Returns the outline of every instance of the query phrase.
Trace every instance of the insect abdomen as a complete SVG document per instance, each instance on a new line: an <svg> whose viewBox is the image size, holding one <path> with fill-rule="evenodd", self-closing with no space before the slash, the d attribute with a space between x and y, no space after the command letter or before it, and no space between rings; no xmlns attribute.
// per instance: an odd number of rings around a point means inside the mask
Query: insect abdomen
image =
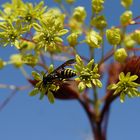
<svg viewBox="0 0 140 140"><path fill-rule="evenodd" d="M61 74L62 78L70 78L76 76L76 75L75 71L74 71L70 69L63 69L65 70L61 71Z"/></svg>

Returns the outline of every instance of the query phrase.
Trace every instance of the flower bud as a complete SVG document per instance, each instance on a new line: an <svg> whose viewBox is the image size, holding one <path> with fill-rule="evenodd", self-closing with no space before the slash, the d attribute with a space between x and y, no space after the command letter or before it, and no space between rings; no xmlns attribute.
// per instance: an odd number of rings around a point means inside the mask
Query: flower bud
<svg viewBox="0 0 140 140"><path fill-rule="evenodd" d="M119 28L113 28L106 30L106 35L107 39L110 44L115 46L119 44L121 40L121 32Z"/></svg>
<svg viewBox="0 0 140 140"><path fill-rule="evenodd" d="M2 69L4 67L5 63L1 58L0 60L0 69Z"/></svg>
<svg viewBox="0 0 140 140"><path fill-rule="evenodd" d="M121 5L126 8L128 9L133 3L133 0L121 0Z"/></svg>
<svg viewBox="0 0 140 140"><path fill-rule="evenodd" d="M35 44L32 42L30 42L25 40L23 41L22 41L17 44L15 44L15 47L21 51L29 51L34 49L35 48Z"/></svg>
<svg viewBox="0 0 140 140"><path fill-rule="evenodd" d="M22 56L19 54L15 54L10 57L11 62L14 66L18 68L22 66L23 62L22 60Z"/></svg>
<svg viewBox="0 0 140 140"><path fill-rule="evenodd" d="M119 48L121 49L116 50L115 54L114 52L114 57L116 61L120 62L124 62L125 61L127 57L127 53L125 49L123 48Z"/></svg>
<svg viewBox="0 0 140 140"><path fill-rule="evenodd" d="M75 18L77 21L82 22L85 20L86 14L85 8L81 6L78 7L74 9L73 18Z"/></svg>
<svg viewBox="0 0 140 140"><path fill-rule="evenodd" d="M75 32L71 34L67 37L68 43L69 41L70 46L74 47L75 46L78 44L78 41L77 41L79 33L75 33Z"/></svg>
<svg viewBox="0 0 140 140"><path fill-rule="evenodd" d="M94 31L90 31L87 35L86 37L86 41L89 46L93 48L100 48L100 44L102 43L102 38L98 33Z"/></svg>
<svg viewBox="0 0 140 140"><path fill-rule="evenodd" d="M61 3L61 0L54 0L54 2L59 3Z"/></svg>
<svg viewBox="0 0 140 140"><path fill-rule="evenodd" d="M92 0L92 9L93 13L97 13L96 14L100 13L103 9L104 0Z"/></svg>
<svg viewBox="0 0 140 140"><path fill-rule="evenodd" d="M124 46L129 49L133 48L135 46L136 42L133 40L132 35L126 35L124 39Z"/></svg>
<svg viewBox="0 0 140 140"><path fill-rule="evenodd" d="M136 42L136 43L140 45L140 30L135 30L135 31L132 35L132 40L133 38Z"/></svg>
<svg viewBox="0 0 140 140"><path fill-rule="evenodd" d="M102 30L105 28L106 28L107 24L106 20L104 16L99 15L99 16L96 17L91 20L91 25L96 27L97 29Z"/></svg>
<svg viewBox="0 0 140 140"><path fill-rule="evenodd" d="M120 17L120 19L121 25L125 26L129 24L131 22L132 18L132 12L130 11L125 11Z"/></svg>
<svg viewBox="0 0 140 140"><path fill-rule="evenodd" d="M82 27L81 29L82 25L82 23L77 21L76 19L72 18L69 20L69 25L71 29L71 30L75 32L76 30L76 32L79 31L77 32L81 31Z"/></svg>
<svg viewBox="0 0 140 140"><path fill-rule="evenodd" d="M76 1L74 0L67 0L65 1L69 4L72 4Z"/></svg>
<svg viewBox="0 0 140 140"><path fill-rule="evenodd" d="M22 57L22 61L26 64L32 67L33 67L37 64L38 60L38 57L31 54L28 54Z"/></svg>

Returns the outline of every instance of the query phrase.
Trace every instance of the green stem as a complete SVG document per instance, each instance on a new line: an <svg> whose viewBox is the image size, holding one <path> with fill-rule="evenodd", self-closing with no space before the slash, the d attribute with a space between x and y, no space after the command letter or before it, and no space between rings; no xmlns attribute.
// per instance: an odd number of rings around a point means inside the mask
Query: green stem
<svg viewBox="0 0 140 140"><path fill-rule="evenodd" d="M29 76L23 67L20 67L20 69L22 73L26 79L29 79Z"/></svg>
<svg viewBox="0 0 140 140"><path fill-rule="evenodd" d="M90 53L89 51L90 54L90 60L94 59L94 48L90 47L89 48Z"/></svg>
<svg viewBox="0 0 140 140"><path fill-rule="evenodd" d="M101 59L103 59L104 55L104 33L102 29L100 32L100 35L102 38L103 39L101 47L102 48Z"/></svg>
<svg viewBox="0 0 140 140"><path fill-rule="evenodd" d="M50 55L51 64L55 65L54 64L53 54L50 54Z"/></svg>

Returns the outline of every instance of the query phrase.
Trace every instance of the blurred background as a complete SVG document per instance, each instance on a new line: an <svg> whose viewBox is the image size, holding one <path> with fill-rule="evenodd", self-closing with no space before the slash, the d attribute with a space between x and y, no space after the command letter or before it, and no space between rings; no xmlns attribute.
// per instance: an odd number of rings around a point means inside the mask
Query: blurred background
<svg viewBox="0 0 140 140"><path fill-rule="evenodd" d="M66 101L56 100L55 104L51 105L46 97L41 101L36 97L28 97L29 90L25 90L17 93L12 99L3 109L0 113L0 139L3 140L66 140L93 140L92 136L89 122L85 112L77 101ZM140 99L128 99L122 104L118 99L113 103L110 114L108 130L108 140L132 140L140 139L140 132L139 134L140 126ZM122 13L125 9L120 5L120 0L107 0L105 3L104 13L108 22L108 26L111 27L112 25L116 26L120 24L119 22L119 18ZM9 65L0 71L0 83L8 84L23 85L27 85L27 82L22 75L22 73L11 65ZM7 60L12 53L17 53L14 47L9 46L5 48L0 47L0 58ZM86 9L89 16L91 13L90 5L90 0L77 0L73 7L80 6L84 6ZM133 16L135 17L140 15L140 0L134 0L133 6L130 7L133 12ZM0 89L0 104L11 94L11 91L6 89ZM59 6L51 0L46 0L45 4L49 7ZM37 3L41 0L24 0L24 2L30 2ZM6 2L10 2L10 0L0 0L0 6ZM130 32L139 26L131 26L128 31ZM106 51L112 48L105 42ZM88 24L89 17L87 17L86 23Z"/></svg>

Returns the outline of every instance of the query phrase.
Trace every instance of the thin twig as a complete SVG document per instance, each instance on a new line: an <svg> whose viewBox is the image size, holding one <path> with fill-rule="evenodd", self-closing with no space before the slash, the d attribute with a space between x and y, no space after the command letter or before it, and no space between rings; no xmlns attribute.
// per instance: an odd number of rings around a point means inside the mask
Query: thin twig
<svg viewBox="0 0 140 140"><path fill-rule="evenodd" d="M106 61L114 54L114 50L113 49L108 52L106 54L103 58L104 59L101 59L100 63L99 61L99 65L100 65Z"/></svg>
<svg viewBox="0 0 140 140"><path fill-rule="evenodd" d="M15 89L14 89L10 95L0 104L0 111L5 107L14 96L17 92L19 90Z"/></svg>
<svg viewBox="0 0 140 140"><path fill-rule="evenodd" d="M18 91L27 89L31 87L30 85L28 86L24 86L18 87L14 85L10 85L0 84L0 88L8 88L12 90L11 94L0 104L0 111L4 108L15 95Z"/></svg>

